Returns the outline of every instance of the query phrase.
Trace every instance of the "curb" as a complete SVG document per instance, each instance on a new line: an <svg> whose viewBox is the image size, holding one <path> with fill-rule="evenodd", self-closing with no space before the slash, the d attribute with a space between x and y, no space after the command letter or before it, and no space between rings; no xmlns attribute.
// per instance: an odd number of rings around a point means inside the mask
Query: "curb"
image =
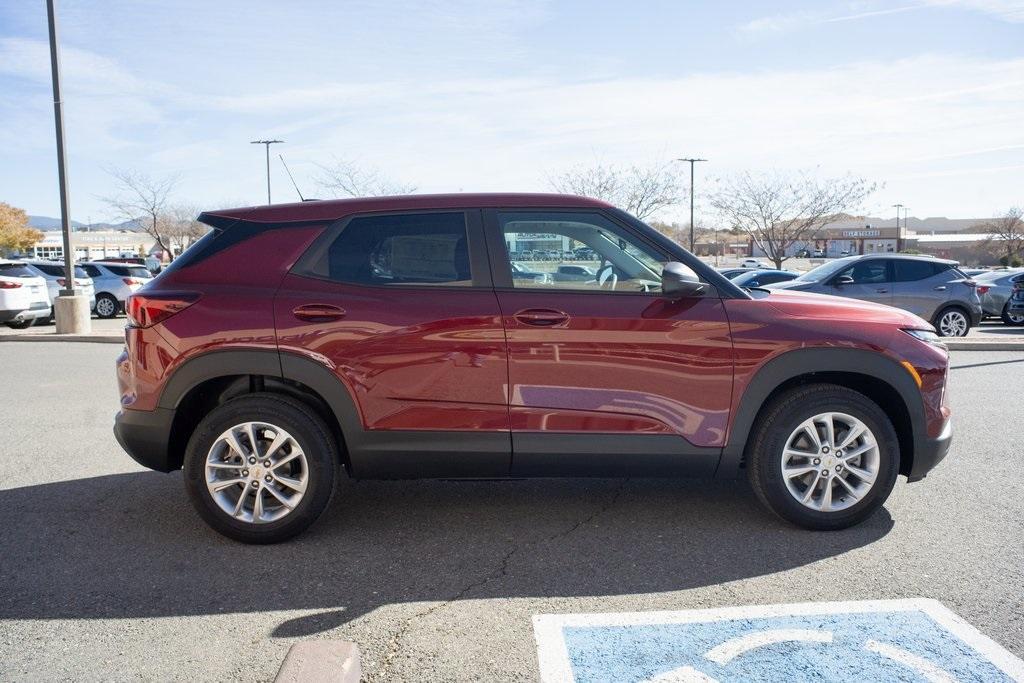
<svg viewBox="0 0 1024 683"><path fill-rule="evenodd" d="M950 351L1024 351L1024 340L1018 341L991 341L962 340L952 341L944 341L944 343Z"/></svg>
<svg viewBox="0 0 1024 683"><path fill-rule="evenodd" d="M337 640L314 640L300 642L291 646L273 683L359 683L361 678L360 655L358 647L354 642Z"/></svg>
<svg viewBox="0 0 1024 683"><path fill-rule="evenodd" d="M66 334L44 333L42 334L8 334L0 335L0 342L75 342L100 343L123 344L125 340L123 335L95 334Z"/></svg>

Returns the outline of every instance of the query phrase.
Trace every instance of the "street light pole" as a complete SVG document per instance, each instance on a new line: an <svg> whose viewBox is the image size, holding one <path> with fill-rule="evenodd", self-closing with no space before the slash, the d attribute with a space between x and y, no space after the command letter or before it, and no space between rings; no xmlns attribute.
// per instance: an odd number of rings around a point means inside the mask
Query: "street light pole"
<svg viewBox="0 0 1024 683"><path fill-rule="evenodd" d="M894 204L893 207L897 209L896 216L896 251L898 254L901 250L900 221L900 211L904 206L901 204Z"/></svg>
<svg viewBox="0 0 1024 683"><path fill-rule="evenodd" d="M271 188L270 173L269 148L271 144L277 144L282 143L285 141L273 139L274 140L259 140L251 141L251 144L262 144L265 146L266 154L266 167L267 189L268 206L271 204Z"/></svg>
<svg viewBox="0 0 1024 683"><path fill-rule="evenodd" d="M681 158L676 161L690 162L690 249L691 253L694 252L695 243L694 228L694 169L695 163L707 161L707 159L699 158Z"/></svg>

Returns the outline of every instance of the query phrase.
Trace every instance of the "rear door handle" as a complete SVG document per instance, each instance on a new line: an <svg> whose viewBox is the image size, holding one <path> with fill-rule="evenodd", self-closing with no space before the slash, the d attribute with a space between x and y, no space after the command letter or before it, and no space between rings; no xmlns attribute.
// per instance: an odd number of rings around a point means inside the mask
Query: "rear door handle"
<svg viewBox="0 0 1024 683"><path fill-rule="evenodd" d="M944 291L948 288L944 285L940 285L933 288L937 291Z"/></svg>
<svg viewBox="0 0 1024 683"><path fill-rule="evenodd" d="M293 309L293 315L300 320L311 322L328 322L341 319L346 315L346 311L337 306L326 304L304 304Z"/></svg>
<svg viewBox="0 0 1024 683"><path fill-rule="evenodd" d="M887 293L889 289L885 288L879 288L875 290L878 293Z"/></svg>
<svg viewBox="0 0 1024 683"><path fill-rule="evenodd" d="M535 326L545 327L557 325L568 321L569 317L565 312L552 309L524 309L514 314L514 318L520 323Z"/></svg>

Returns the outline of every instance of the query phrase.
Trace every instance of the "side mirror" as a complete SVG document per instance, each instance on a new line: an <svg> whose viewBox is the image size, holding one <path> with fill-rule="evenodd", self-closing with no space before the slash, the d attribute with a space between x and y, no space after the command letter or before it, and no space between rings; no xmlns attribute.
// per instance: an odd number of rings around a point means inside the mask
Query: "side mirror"
<svg viewBox="0 0 1024 683"><path fill-rule="evenodd" d="M835 286L850 285L856 283L853 277L846 275L837 278L833 283Z"/></svg>
<svg viewBox="0 0 1024 683"><path fill-rule="evenodd" d="M706 289L706 284L701 282L686 265L676 262L668 262L663 269L661 279L662 293L665 297L674 299L698 295Z"/></svg>

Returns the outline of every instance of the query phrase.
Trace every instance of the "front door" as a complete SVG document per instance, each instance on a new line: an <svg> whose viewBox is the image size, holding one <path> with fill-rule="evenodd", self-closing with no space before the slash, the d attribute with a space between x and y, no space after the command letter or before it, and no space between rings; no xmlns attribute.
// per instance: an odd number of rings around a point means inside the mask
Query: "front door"
<svg viewBox="0 0 1024 683"><path fill-rule="evenodd" d="M511 430L513 443L512 474L561 474L565 473L634 474L673 472L708 475L714 472L727 430L732 383L733 353L724 306L713 289L706 295L672 301L660 296L660 272L669 255L624 224L599 211L485 211L493 275L508 341ZM558 276L567 265L587 267L587 278L571 279ZM546 253L560 252L562 257L513 261L508 254Z"/></svg>
<svg viewBox="0 0 1024 683"><path fill-rule="evenodd" d="M833 277L830 283L832 294L840 296L891 305L893 300L893 286L891 269L889 265L889 259L873 258L859 260ZM852 282L839 282L843 278L852 278Z"/></svg>
<svg viewBox="0 0 1024 683"><path fill-rule="evenodd" d="M510 462L506 345L497 300L491 285L478 211L438 211L357 216L327 230L284 280L275 300L277 335L287 378L287 358L294 354L311 360L332 371L354 402L357 428L344 434L350 463L356 477L453 476L507 476Z"/></svg>

